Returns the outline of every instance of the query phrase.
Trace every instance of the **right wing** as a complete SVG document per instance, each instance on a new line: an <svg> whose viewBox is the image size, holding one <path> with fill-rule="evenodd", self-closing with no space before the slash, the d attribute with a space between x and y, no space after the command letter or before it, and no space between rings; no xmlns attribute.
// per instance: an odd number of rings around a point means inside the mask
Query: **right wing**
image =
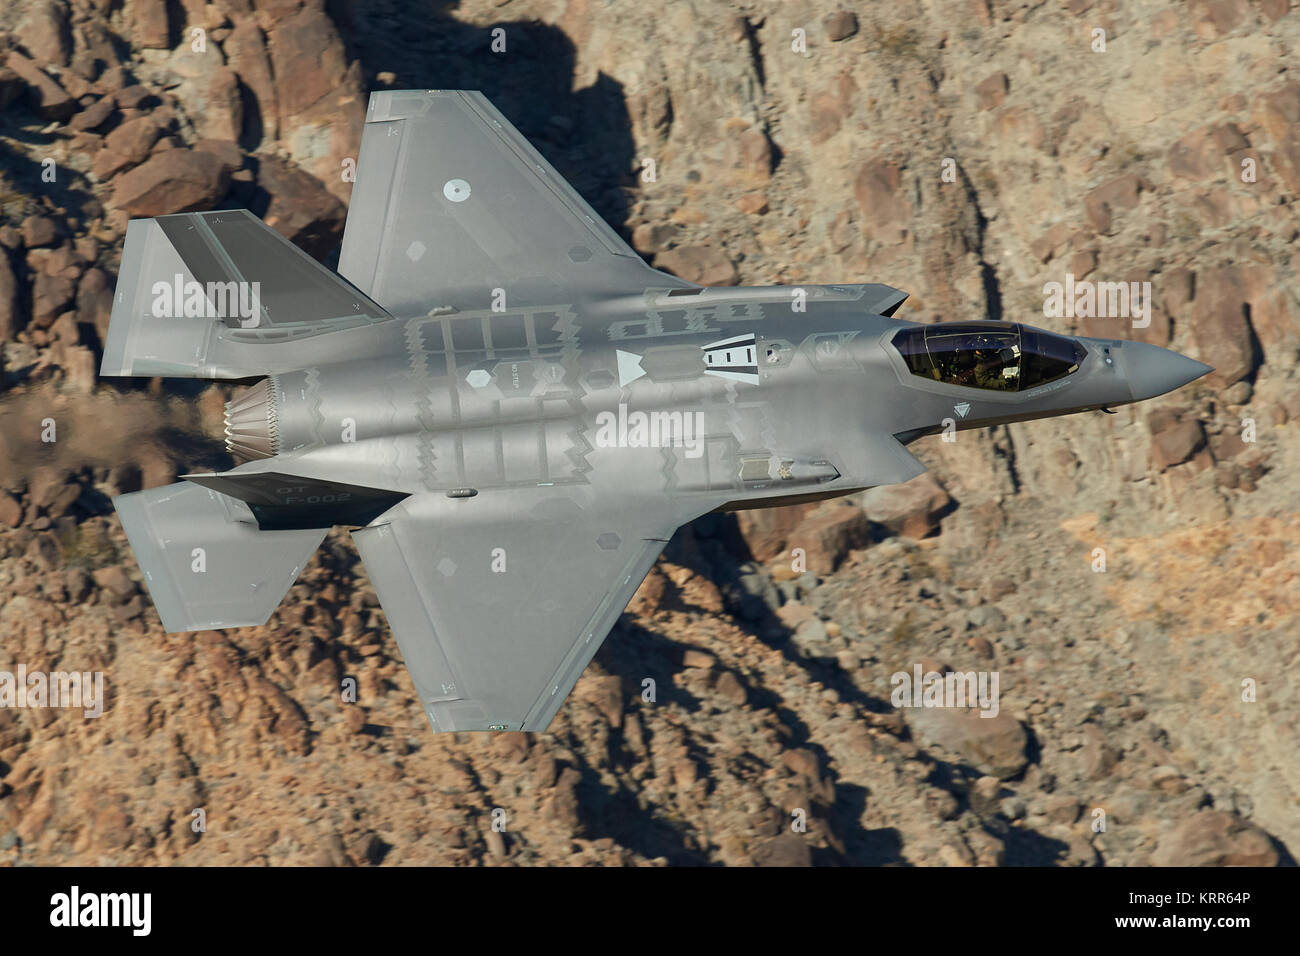
<svg viewBox="0 0 1300 956"><path fill-rule="evenodd" d="M648 288L697 288L691 283L650 269L481 93L460 91L378 91L370 97L339 264L340 273L394 314L424 314L432 307L447 306L462 310L490 308L494 289L505 289L510 307L573 301L570 293L639 292Z"/></svg>
<svg viewBox="0 0 1300 956"><path fill-rule="evenodd" d="M352 532L359 552L386 614L429 721L435 731L494 730L544 731L677 526L671 520L638 518L638 509L551 495L528 507L521 496L507 513L481 512L482 501L415 496L386 514L387 522Z"/></svg>

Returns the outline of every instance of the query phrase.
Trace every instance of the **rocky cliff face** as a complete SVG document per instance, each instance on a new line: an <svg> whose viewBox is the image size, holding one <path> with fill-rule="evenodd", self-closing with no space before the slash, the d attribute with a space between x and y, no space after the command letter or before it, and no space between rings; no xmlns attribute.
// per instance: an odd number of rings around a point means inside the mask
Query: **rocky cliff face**
<svg viewBox="0 0 1300 956"><path fill-rule="evenodd" d="M23 0L0 9L0 596L0 669L104 671L105 714L0 708L0 863L433 863L1278 864L1300 846L1300 693L1290 678L1300 614L1298 443L1300 17L1288 0L1196 0L1187 4L962 0L899 3L485 0L433 5L285 0ZM126 219L199 208L247 206L317 257L337 255L367 91L386 87L481 88L653 264L706 284L882 281L911 291L908 318L1004 318L1087 335L1145 339L1216 365L1214 377L1140 407L927 439L915 447L931 472L911 483L821 505L704 519L680 532L546 735L430 735L375 597L344 533L333 533L266 628L166 635L149 603L107 496L172 481L179 470L226 463L215 441L227 388L95 381ZM998 673L999 715L893 706L894 676L915 669ZM1044 317L1044 283L1150 282L1149 319Z"/></svg>

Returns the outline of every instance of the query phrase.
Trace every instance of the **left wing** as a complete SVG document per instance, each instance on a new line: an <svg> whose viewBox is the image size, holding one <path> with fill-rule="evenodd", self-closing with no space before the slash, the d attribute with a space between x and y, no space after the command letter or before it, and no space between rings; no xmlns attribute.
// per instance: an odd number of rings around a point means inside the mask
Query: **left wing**
<svg viewBox="0 0 1300 956"><path fill-rule="evenodd" d="M434 731L545 729L677 526L671 517L646 518L637 508L571 497L554 489L538 501L538 488L514 496L510 507L430 495L412 497L386 514L387 522L353 532L357 547L386 614Z"/></svg>
<svg viewBox="0 0 1300 956"><path fill-rule="evenodd" d="M641 292L648 288L696 288L693 284L651 269L480 92L448 90L375 91L370 97L339 262L339 272L390 312L401 315L424 314L432 306L487 310L497 288L507 290L512 306L572 302L571 289L585 294Z"/></svg>

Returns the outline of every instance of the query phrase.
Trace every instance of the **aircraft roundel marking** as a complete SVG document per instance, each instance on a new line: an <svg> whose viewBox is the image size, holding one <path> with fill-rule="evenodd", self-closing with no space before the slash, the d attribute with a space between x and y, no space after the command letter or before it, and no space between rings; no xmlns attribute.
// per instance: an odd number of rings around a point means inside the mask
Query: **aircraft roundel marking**
<svg viewBox="0 0 1300 956"><path fill-rule="evenodd" d="M469 183L462 179L451 179L444 184L443 191L445 198L452 202L462 202L468 199L471 193L471 188Z"/></svg>

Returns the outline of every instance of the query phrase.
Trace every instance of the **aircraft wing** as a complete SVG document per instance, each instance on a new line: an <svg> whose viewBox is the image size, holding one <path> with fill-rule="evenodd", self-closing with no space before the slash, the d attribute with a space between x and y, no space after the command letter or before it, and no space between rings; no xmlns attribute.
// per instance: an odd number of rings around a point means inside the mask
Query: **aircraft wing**
<svg viewBox="0 0 1300 956"><path fill-rule="evenodd" d="M431 307L492 308L494 289L505 289L507 308L572 300L572 293L694 287L691 283L650 269L480 92L411 90L374 92L369 102L338 272L392 313L424 315Z"/></svg>
<svg viewBox="0 0 1300 956"><path fill-rule="evenodd" d="M677 526L671 519L644 519L637 508L579 504L574 499L549 497L532 507L522 506L477 517L477 501L418 495L387 512L382 523L352 532L358 548L434 731L510 730L544 731Z"/></svg>

